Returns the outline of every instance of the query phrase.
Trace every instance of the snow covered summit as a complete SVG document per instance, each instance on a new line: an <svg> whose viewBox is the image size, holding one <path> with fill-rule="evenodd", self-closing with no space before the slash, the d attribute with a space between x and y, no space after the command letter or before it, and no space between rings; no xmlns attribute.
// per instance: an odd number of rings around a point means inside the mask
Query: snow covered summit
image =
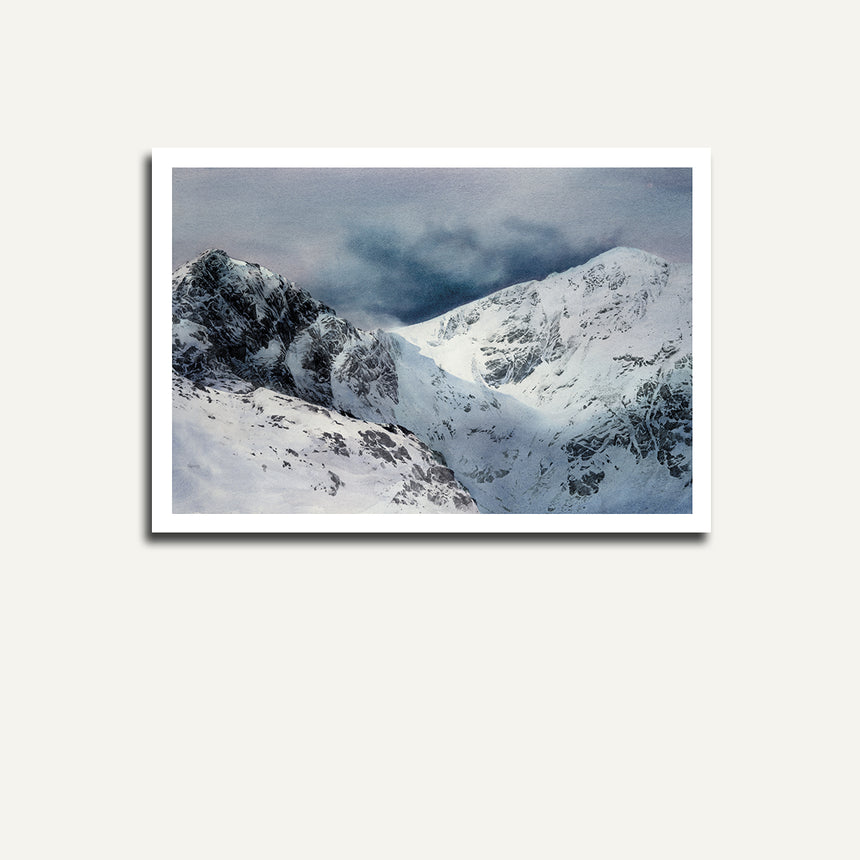
<svg viewBox="0 0 860 860"><path fill-rule="evenodd" d="M690 350L691 300L690 267L673 265L651 254L630 248L617 248L600 255L584 265L545 278L511 286L428 321L397 331L451 373L480 382L535 406L564 410L585 395L584 383L598 377L601 386L614 386L618 365L614 354L639 353L643 364L664 348L673 354Z"/></svg>

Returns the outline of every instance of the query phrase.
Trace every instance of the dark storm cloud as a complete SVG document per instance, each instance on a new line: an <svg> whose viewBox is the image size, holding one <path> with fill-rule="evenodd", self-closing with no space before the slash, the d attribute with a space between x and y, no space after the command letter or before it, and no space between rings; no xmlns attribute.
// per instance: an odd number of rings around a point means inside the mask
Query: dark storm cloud
<svg viewBox="0 0 860 860"><path fill-rule="evenodd" d="M558 229L550 225L508 219L491 241L483 240L475 228L431 228L410 241L392 231L368 230L353 234L347 242L348 250L375 272L375 283L364 291L364 299L369 309L381 314L390 314L407 324L424 320L506 286L566 269L585 262L616 244L610 237L600 243L576 247L567 241ZM356 301L360 297L350 291L342 296Z"/></svg>
<svg viewBox="0 0 860 860"><path fill-rule="evenodd" d="M174 261L177 266L208 248L219 247L235 257L262 264L294 281L359 325L393 325L423 320L499 288L566 269L618 244L637 247L677 261L691 259L691 171L687 169L540 169L174 169Z"/></svg>
<svg viewBox="0 0 860 860"><path fill-rule="evenodd" d="M502 225L515 235L500 246L496 251L504 261L504 280L509 283L543 277L544 274L561 271L586 262L595 256L619 244L619 232L614 229L605 231L602 236L576 243L569 240L558 227L548 224L529 222L513 217L505 220Z"/></svg>

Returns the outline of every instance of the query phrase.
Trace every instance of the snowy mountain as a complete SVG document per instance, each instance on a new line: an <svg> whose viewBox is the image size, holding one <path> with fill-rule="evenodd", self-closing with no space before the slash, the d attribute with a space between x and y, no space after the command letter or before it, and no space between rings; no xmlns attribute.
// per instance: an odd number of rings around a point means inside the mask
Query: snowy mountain
<svg viewBox="0 0 860 860"><path fill-rule="evenodd" d="M174 274L175 445L186 470L175 482L176 503L201 509L221 497L230 509L375 510L408 498L410 510L468 509L468 493L483 513L689 512L691 505L691 288L689 267L676 266L640 251L617 249L569 271L505 289L429 321L392 332L359 330L291 283L260 266L231 259L222 251L209 251ZM381 460L363 448L381 432L405 451L433 488L405 486L417 476L411 469L399 469L394 487L378 483ZM337 431L350 453L354 497L341 488L327 500L326 481L301 470L328 470L337 455L323 444ZM243 477L230 468L207 472L195 452L218 448L258 467ZM296 421L268 421L266 409L271 411ZM285 449L290 467L272 468ZM300 445L286 442L301 431ZM275 457L263 470L260 457ZM449 468L460 484L451 486Z"/></svg>
<svg viewBox="0 0 860 860"><path fill-rule="evenodd" d="M690 512L691 506L692 387L691 266L672 264L642 251L620 247L603 254L588 263L537 282L515 285L426 322L398 330L444 370L514 398L517 402L539 411L547 427L535 442L552 464L548 483L543 472L531 496L545 500L547 510L589 512Z"/></svg>
<svg viewBox="0 0 860 860"><path fill-rule="evenodd" d="M463 378L474 379L536 407L562 413L591 395L584 384L597 383L600 392L630 390L630 376L616 372L625 360L617 351L648 353L649 360L662 351L663 357L690 351L690 268L671 265L652 255L623 247L603 254L583 266L536 281L512 286L431 320L398 331L448 371ZM626 361L640 367L647 359L630 355Z"/></svg>
<svg viewBox="0 0 860 860"><path fill-rule="evenodd" d="M358 404L397 402L398 381L383 333L362 332L290 282L259 265L231 259L221 250L212 250L179 268L173 278L173 367L178 374L199 382L240 381L266 387L325 406L334 407L335 389L347 389Z"/></svg>
<svg viewBox="0 0 860 860"><path fill-rule="evenodd" d="M179 269L173 277L173 363L174 367L173 454L174 511L178 513L351 513L389 512L477 513L475 503L437 454L404 427L392 425L393 410L372 406L397 401L397 377L384 339L357 329L303 291L263 267L229 258L223 251L209 251ZM384 426L359 419L345 411L345 403L389 423Z"/></svg>

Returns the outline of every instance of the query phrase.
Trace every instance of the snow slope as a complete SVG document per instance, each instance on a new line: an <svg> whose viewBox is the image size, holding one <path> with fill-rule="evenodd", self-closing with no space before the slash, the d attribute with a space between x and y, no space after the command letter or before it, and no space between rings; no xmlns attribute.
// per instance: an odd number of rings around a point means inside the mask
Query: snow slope
<svg viewBox="0 0 860 860"><path fill-rule="evenodd" d="M184 377L174 376L173 445L174 513L478 513L474 501L430 449L402 427L373 425L264 388L231 390L198 386Z"/></svg>

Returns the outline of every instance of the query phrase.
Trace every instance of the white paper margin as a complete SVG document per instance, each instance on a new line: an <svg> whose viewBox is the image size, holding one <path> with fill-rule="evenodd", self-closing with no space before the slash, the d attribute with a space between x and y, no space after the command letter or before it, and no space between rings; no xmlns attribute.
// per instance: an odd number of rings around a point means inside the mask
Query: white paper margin
<svg viewBox="0 0 860 860"><path fill-rule="evenodd" d="M505 533L705 533L711 531L711 246L710 148L554 148L532 149L482 148L154 148L152 156L152 533ZM439 514L172 514L172 350L171 332L172 230L172 169L179 167L522 167L672 167L693 169L693 248L692 271L693 297L693 512L689 514L485 514L474 516Z"/></svg>

